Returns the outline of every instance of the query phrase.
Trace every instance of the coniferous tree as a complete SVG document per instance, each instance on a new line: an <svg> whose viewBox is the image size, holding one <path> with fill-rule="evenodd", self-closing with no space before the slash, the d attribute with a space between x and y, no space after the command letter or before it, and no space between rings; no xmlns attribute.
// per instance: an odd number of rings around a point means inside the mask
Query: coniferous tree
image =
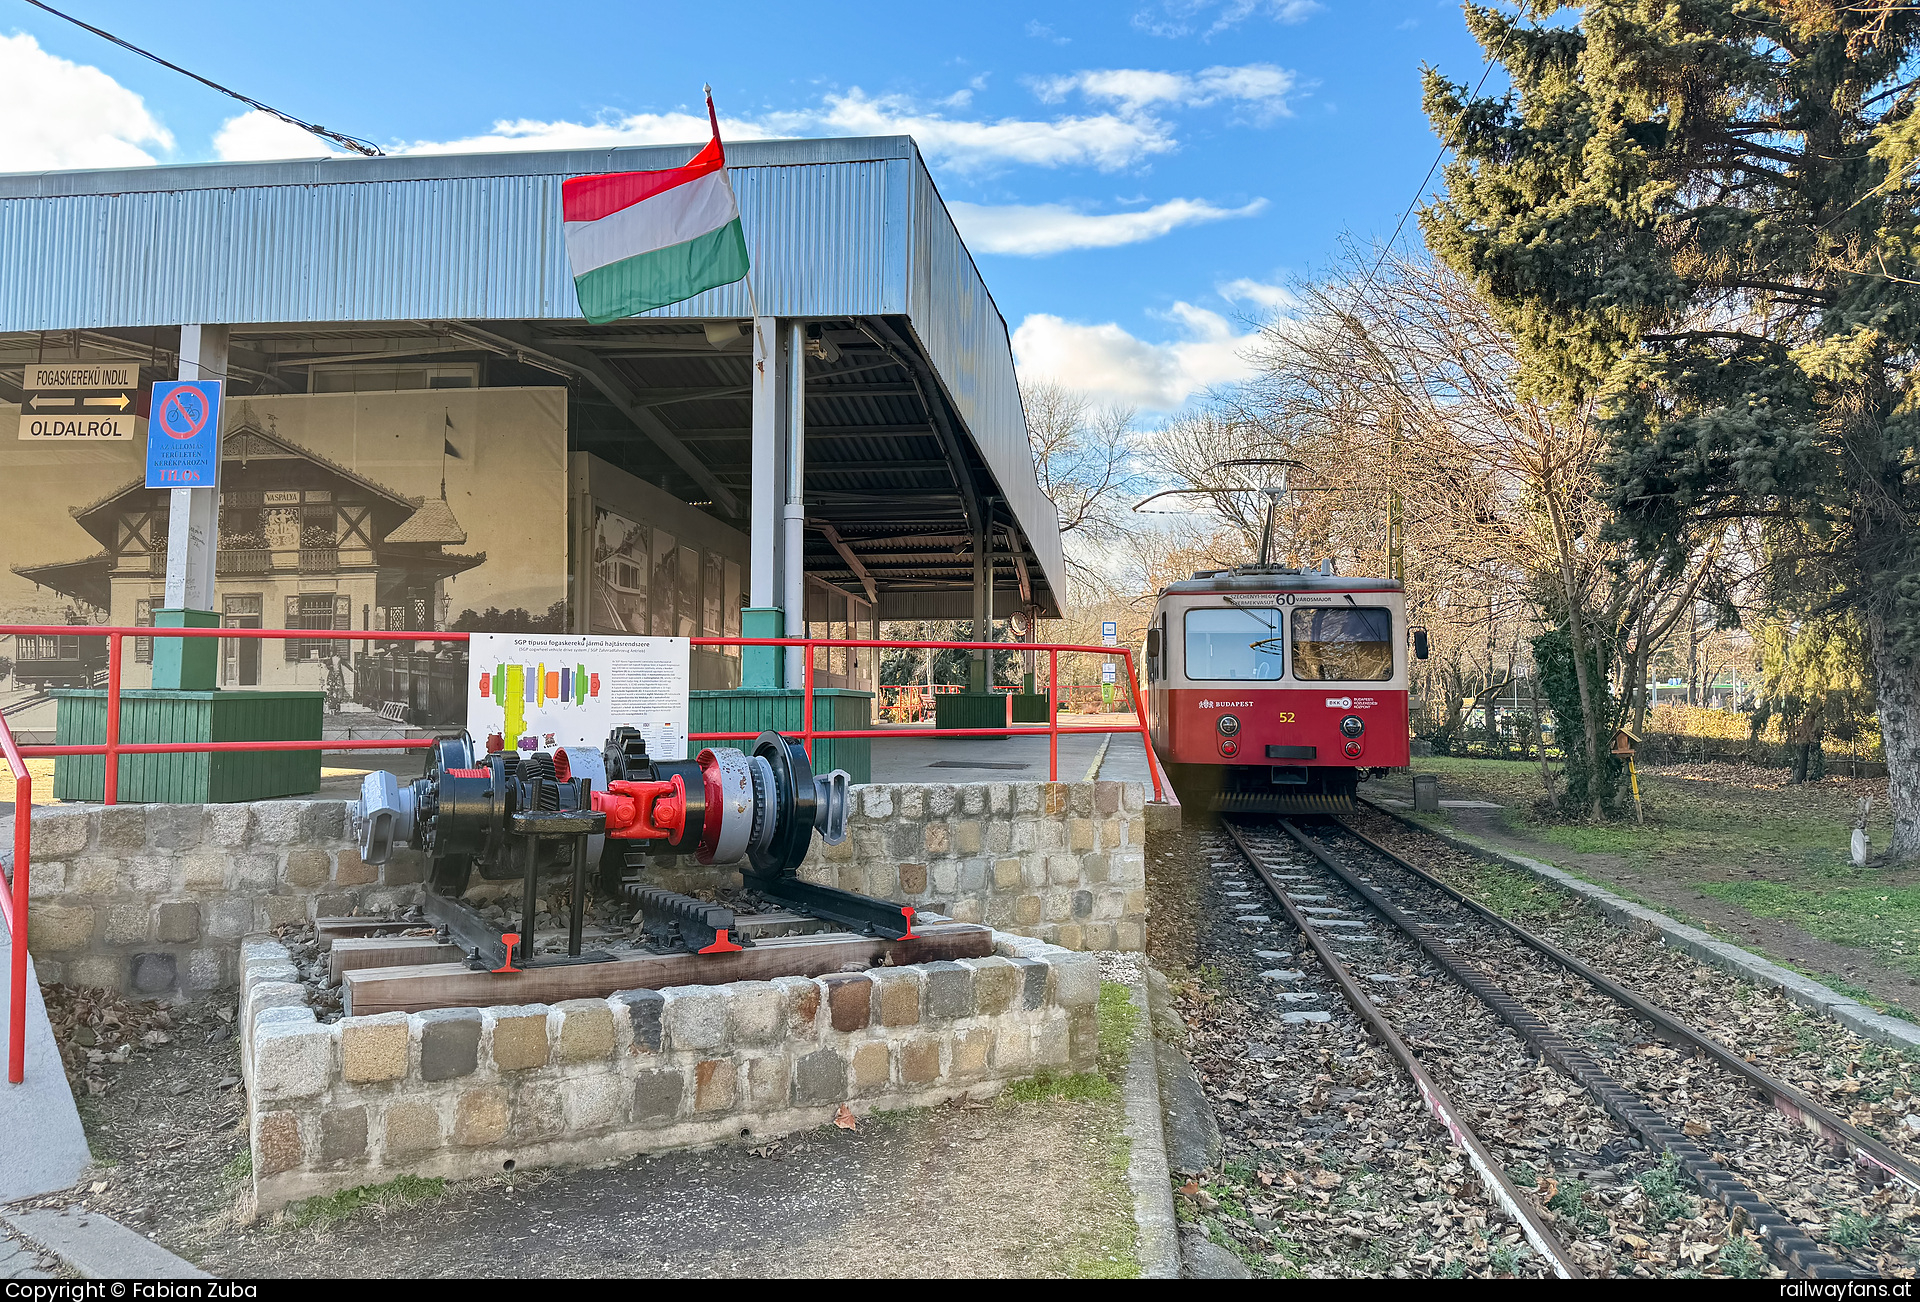
<svg viewBox="0 0 1920 1302"><path fill-rule="evenodd" d="M1552 0L1523 0L1516 16L1468 5L1467 22L1485 50L1509 72L1511 92L1478 99L1430 71L1426 109L1457 154L1447 170L1447 197L1423 213L1429 245L1487 295L1522 345L1525 386L1562 403L1596 402L1612 436L1608 490L1619 528L1650 554L1699 529L1741 520L1759 523L1774 605L1809 619L1850 612L1863 621L1891 779L1895 858L1920 856L1920 424L1913 374L1920 357L1920 6L1894 0L1592 0L1569 26Z"/></svg>

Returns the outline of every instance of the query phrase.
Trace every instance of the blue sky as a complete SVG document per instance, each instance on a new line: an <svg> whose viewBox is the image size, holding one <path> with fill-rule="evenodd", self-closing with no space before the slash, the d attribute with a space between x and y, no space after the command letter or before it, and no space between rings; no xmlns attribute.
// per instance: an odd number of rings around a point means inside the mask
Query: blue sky
<svg viewBox="0 0 1920 1302"><path fill-rule="evenodd" d="M695 140L700 83L711 80L728 135L915 134L1013 332L1021 368L1138 407L1149 420L1244 372L1245 318L1272 308L1275 286L1334 257L1342 236L1385 237L1412 195L1438 147L1418 106L1422 62L1471 82L1483 65L1455 4L1425 0L1121 0L1076 4L775 5L342 3L311 9L205 0L161 6L124 0L56 0L57 6L280 109L397 150L489 149ZM0 171L292 155L318 149L309 137L16 0L0 0Z"/></svg>

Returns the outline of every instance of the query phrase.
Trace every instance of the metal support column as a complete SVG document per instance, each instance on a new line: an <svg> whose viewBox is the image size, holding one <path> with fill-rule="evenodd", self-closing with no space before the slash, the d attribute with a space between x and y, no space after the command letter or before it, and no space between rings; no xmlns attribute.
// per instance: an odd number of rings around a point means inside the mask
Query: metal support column
<svg viewBox="0 0 1920 1302"><path fill-rule="evenodd" d="M973 599L972 642L985 642L990 635L990 599L988 588L991 572L987 562L987 551L989 534L984 509L975 513L972 523ZM980 693L988 690L988 663L984 651L969 651L969 690Z"/></svg>
<svg viewBox="0 0 1920 1302"><path fill-rule="evenodd" d="M805 518L804 495L806 403L806 344L805 323L790 319L785 330L785 355L787 400L785 414L782 564L786 635L804 637L807 631L805 577ZM785 686L791 690L804 688L806 648L787 648Z"/></svg>
<svg viewBox="0 0 1920 1302"><path fill-rule="evenodd" d="M757 316L752 321L753 364L750 379L751 407L751 498L750 511L749 606L743 613L743 635L750 637L775 637L785 635L781 594L782 435L780 369L781 349L777 319ZM782 658L777 648L743 648L742 685L749 688L777 688L783 686Z"/></svg>

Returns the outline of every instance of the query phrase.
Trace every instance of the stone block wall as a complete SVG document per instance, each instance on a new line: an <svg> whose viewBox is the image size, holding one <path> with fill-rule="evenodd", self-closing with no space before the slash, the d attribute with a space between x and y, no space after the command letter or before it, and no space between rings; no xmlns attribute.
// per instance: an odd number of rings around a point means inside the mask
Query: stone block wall
<svg viewBox="0 0 1920 1302"><path fill-rule="evenodd" d="M858 1110L932 1105L965 1095L982 1097L1038 1070L1086 1071L1098 1065L1098 960L1027 938L1000 934L995 957L761 981L629 991L598 999L316 1020L283 945L259 938L246 944L242 1029L257 1207L264 1213L297 1199L413 1174L464 1179L542 1164L595 1163L632 1154L751 1137L754 1142L824 1124L846 1103Z"/></svg>
<svg viewBox="0 0 1920 1302"><path fill-rule="evenodd" d="M1070 950L1141 950L1145 944L1146 925L1144 788L1140 783L1065 783L887 784L855 788L848 840L838 847L816 842L800 874L809 880L908 904L1056 944Z"/></svg>
<svg viewBox="0 0 1920 1302"><path fill-rule="evenodd" d="M28 938L42 981L113 989L146 997L178 998L237 984L240 941L247 934L319 916L403 910L416 900L425 860L415 852L401 852L381 870L362 863L346 826L345 805L339 801L269 801L210 805L62 805L33 809Z"/></svg>

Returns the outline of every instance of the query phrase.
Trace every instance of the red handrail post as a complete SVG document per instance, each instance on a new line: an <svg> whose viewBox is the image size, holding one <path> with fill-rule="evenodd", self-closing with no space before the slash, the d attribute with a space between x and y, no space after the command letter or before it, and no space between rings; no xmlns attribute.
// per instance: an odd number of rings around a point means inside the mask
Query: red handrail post
<svg viewBox="0 0 1920 1302"><path fill-rule="evenodd" d="M814 710L814 669L815 643L811 639L804 644L802 743L810 764L814 758L812 750Z"/></svg>
<svg viewBox="0 0 1920 1302"><path fill-rule="evenodd" d="M1058 707L1057 651L1049 650L1049 713L1048 717L1050 741L1049 782L1058 782L1058 744L1059 740Z"/></svg>
<svg viewBox="0 0 1920 1302"><path fill-rule="evenodd" d="M1128 674L1128 682L1136 717L1135 731L1141 736L1155 800L1157 804L1164 799L1160 777L1145 716L1145 704L1141 696L1130 648L1122 648L1121 652L1124 658Z"/></svg>
<svg viewBox="0 0 1920 1302"><path fill-rule="evenodd" d="M13 1084L23 1083L28 970L28 934L27 905L30 883L30 863L32 778L3 718L0 718L0 748L15 776L14 851L10 899L4 901L10 944L8 1067L8 1081Z"/></svg>
<svg viewBox="0 0 1920 1302"><path fill-rule="evenodd" d="M117 803L118 749L120 741L120 681L122 661L122 634L109 634L108 679L106 690L106 704L103 803L113 805Z"/></svg>

